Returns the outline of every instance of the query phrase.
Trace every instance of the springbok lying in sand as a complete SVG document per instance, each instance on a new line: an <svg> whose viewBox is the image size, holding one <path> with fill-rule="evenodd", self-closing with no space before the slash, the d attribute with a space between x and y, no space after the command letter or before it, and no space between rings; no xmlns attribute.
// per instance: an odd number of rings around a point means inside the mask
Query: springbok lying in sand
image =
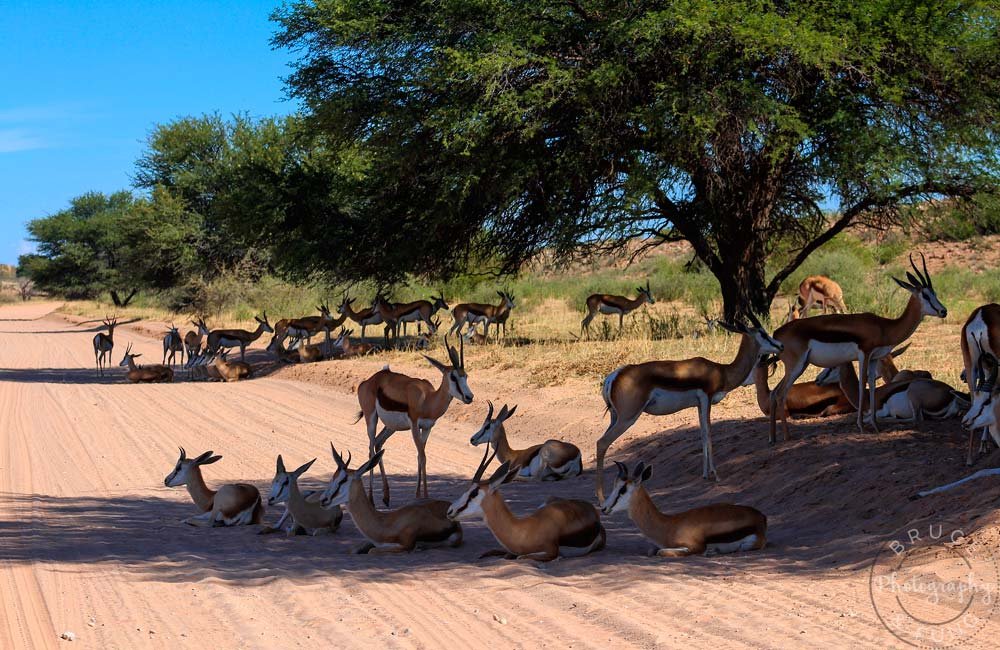
<svg viewBox="0 0 1000 650"><path fill-rule="evenodd" d="M509 462L511 467L518 469L515 479L523 480L557 480L579 476L582 471L582 461L580 449L574 445L557 440L550 439L543 443L519 450L511 448L508 442L504 424L516 411L517 406L510 408L505 404L496 418L493 417L494 407L493 402L488 402L489 411L480 429L472 436L470 443L476 446L486 443L492 445L500 462Z"/></svg>
<svg viewBox="0 0 1000 650"><path fill-rule="evenodd" d="M496 453L488 448L472 479L470 488L453 502L448 511L448 517L456 521L482 517L502 548L486 552L479 557L502 556L508 559L530 559L546 562L561 557L577 557L602 549L606 540L606 533L596 508L586 501L557 498L550 498L544 505L528 516L518 517L512 512L499 492L499 487L514 478L519 469L504 462L488 481L482 481L482 475Z"/></svg>
<svg viewBox="0 0 1000 650"><path fill-rule="evenodd" d="M135 359L143 355L131 353L132 346L129 344L126 350L123 358L119 365L121 367L128 367L126 374L128 381L135 383L149 383L172 382L174 373L170 367L162 365L157 365L139 366L135 363Z"/></svg>
<svg viewBox="0 0 1000 650"><path fill-rule="evenodd" d="M273 532L281 529L283 523L289 515L293 521L287 530L289 536L303 532L314 535L326 532L335 532L344 517L340 508L328 509L321 506L321 493L313 490L300 491L297 480L312 466L316 458L291 472L286 471L282 456L278 455L276 462L276 470L268 500L268 506L274 506L282 503L286 504L286 511L273 528L263 530L260 532Z"/></svg>
<svg viewBox="0 0 1000 650"><path fill-rule="evenodd" d="M643 484L651 477L652 467L640 462L630 478L627 465L616 461L618 473L609 495L602 504L604 515L625 511L647 539L656 544L651 553L663 557L680 557L698 554L708 555L760 549L766 544L767 517L752 507L727 504L714 504L671 515L663 513L656 507Z"/></svg>
<svg viewBox="0 0 1000 650"><path fill-rule="evenodd" d="M202 476L201 466L218 462L222 457L209 450L195 458L187 459L185 449L180 446L180 456L172 472L165 477L164 484L168 487L187 486L188 491L196 506L204 513L184 520L187 524L204 527L245 525L261 523L264 511L261 495L256 487L245 483L225 484L216 491L209 489Z"/></svg>
<svg viewBox="0 0 1000 650"><path fill-rule="evenodd" d="M331 444L331 451L338 468L321 498L323 507L339 509L341 505L346 506L355 524L367 541L353 552L360 554L410 552L419 546L423 548L446 545L454 548L462 544L463 534L461 525L447 517L449 505L447 501L428 499L419 500L395 510L377 511L365 491L363 482L364 474L380 461L384 450L380 450L371 458L355 470L348 469L351 459L349 452L346 462Z"/></svg>

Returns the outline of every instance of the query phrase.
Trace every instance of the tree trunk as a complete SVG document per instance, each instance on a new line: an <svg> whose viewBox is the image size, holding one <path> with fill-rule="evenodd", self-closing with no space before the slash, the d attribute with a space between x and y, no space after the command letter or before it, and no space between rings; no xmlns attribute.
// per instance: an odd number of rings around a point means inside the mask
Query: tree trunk
<svg viewBox="0 0 1000 650"><path fill-rule="evenodd" d="M137 293L137 289L132 289L128 295L123 300L120 296L119 293L115 290L110 291L110 295L112 299L113 303L116 307L124 308L128 306L128 305Z"/></svg>
<svg viewBox="0 0 1000 650"><path fill-rule="evenodd" d="M728 241L719 243L718 262L712 270L719 282L723 300L723 318L732 323L741 322L752 325L751 313L764 322L768 320L773 293L769 291L766 279L766 244L761 233L756 233L747 229L739 229L743 231Z"/></svg>

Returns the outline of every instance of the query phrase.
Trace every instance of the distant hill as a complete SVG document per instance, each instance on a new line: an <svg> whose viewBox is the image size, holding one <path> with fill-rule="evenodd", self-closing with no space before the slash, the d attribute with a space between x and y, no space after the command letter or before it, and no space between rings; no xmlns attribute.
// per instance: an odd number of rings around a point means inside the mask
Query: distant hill
<svg viewBox="0 0 1000 650"><path fill-rule="evenodd" d="M15 277L16 273L16 266L8 264L0 264L0 278L7 279L11 279Z"/></svg>

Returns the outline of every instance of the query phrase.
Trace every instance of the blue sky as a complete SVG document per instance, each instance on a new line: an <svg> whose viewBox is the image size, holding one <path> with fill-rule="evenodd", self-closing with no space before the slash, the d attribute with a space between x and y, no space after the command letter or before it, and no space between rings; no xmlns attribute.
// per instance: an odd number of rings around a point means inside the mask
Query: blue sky
<svg viewBox="0 0 1000 650"><path fill-rule="evenodd" d="M71 198L89 190L109 192L129 187L133 164L141 151L144 138L155 124L182 116L218 112L226 116L240 111L259 116L293 112L296 105L285 100L281 77L288 73L289 52L270 50L269 39L275 26L267 19L279 0L134 2L65 0L1 0L0 13L0 215L0 263L15 263L18 255L27 250L24 222L63 209Z"/></svg>

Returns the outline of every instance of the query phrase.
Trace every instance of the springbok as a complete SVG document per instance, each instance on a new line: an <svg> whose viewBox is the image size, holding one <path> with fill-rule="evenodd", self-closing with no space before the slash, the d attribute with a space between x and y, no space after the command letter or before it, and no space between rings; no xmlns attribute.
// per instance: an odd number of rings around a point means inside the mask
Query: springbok
<svg viewBox="0 0 1000 650"><path fill-rule="evenodd" d="M189 321L196 327L196 331L188 331L184 337L184 346L188 359L198 355L201 351L203 338L209 334L208 328L203 319L199 317L197 320Z"/></svg>
<svg viewBox="0 0 1000 650"><path fill-rule="evenodd" d="M800 284L795 301L791 304L787 321L791 321L807 316L813 306L821 306L823 315L827 313L828 306L833 312L846 313L847 309L843 299L843 292L839 284L828 277L820 275L807 276Z"/></svg>
<svg viewBox="0 0 1000 650"><path fill-rule="evenodd" d="M289 535L297 534L301 529L308 534L316 535L325 532L336 532L341 522L343 516L340 508L328 509L321 505L319 491L301 491L298 485L298 479L309 469L316 459L310 461L291 472L285 469L282 456L278 455L276 462L276 472L272 482L267 506L274 506L282 503L286 504L286 512L291 516L293 523L288 530ZM280 530L284 515L273 528Z"/></svg>
<svg viewBox="0 0 1000 650"><path fill-rule="evenodd" d="M328 342L331 330L341 326L348 316L342 314L340 318L334 318L325 302L317 307L320 312L320 316L311 316L288 320L284 328L285 335L296 341L305 340L307 344L311 342L312 336L324 331Z"/></svg>
<svg viewBox="0 0 1000 650"><path fill-rule="evenodd" d="M557 480L579 476L582 471L582 459L580 449L574 445L554 439L519 450L511 448L508 442L504 424L516 411L517 406L510 408L505 404L495 419L493 416L494 406L491 400L488 404L489 410L482 426L470 439L470 443L475 446L487 443L493 447L500 462L509 462L511 467L519 470L514 478L522 480Z"/></svg>
<svg viewBox="0 0 1000 650"><path fill-rule="evenodd" d="M378 314L386 324L386 345L390 336L394 339L398 339L399 333L399 324L403 325L404 337L406 332L406 323L411 322L417 322L419 328L425 323L430 329L432 325L432 318L437 311L441 309L447 310L449 307L442 295L438 296L432 296L432 301L424 300L419 300L407 303L400 303L392 304L380 297L376 298L373 308L374 313Z"/></svg>
<svg viewBox="0 0 1000 650"><path fill-rule="evenodd" d="M858 360L860 379L856 404L863 404L863 394L867 385L870 395L869 404L873 427L877 430L875 411L875 378L877 361L890 354L893 348L913 334L925 315L945 318L948 312L936 295L924 261L922 274L910 255L913 272L907 272L908 283L893 277L896 283L911 294L903 313L897 318L885 318L870 313L848 314L832 314L791 321L775 331L774 337L784 345L780 357L786 374L771 395L769 442L773 443L776 438L776 417L781 414L785 440L789 439L786 404L788 391L809 364L827 368ZM859 409L856 423L860 430L864 429L864 413Z"/></svg>
<svg viewBox="0 0 1000 650"><path fill-rule="evenodd" d="M166 365L169 357L169 364L174 366L176 355L179 351L181 358L181 365L184 366L184 353L185 351L184 342L178 329L172 323L163 339L163 355L162 364Z"/></svg>
<svg viewBox="0 0 1000 650"><path fill-rule="evenodd" d="M714 463L710 428L711 405L719 402L732 390L751 381L752 372L762 356L781 352L782 344L771 337L753 316L754 327L750 328L743 324L735 325L719 322L720 326L743 337L734 361L726 365L700 357L679 361L654 361L620 367L604 379L602 394L610 414L610 426L597 442L597 470L595 479L599 501L604 499L602 474L606 452L612 443L629 429L644 412L653 415L667 415L693 406L698 408L702 441L703 479L711 474L718 478Z"/></svg>
<svg viewBox="0 0 1000 650"><path fill-rule="evenodd" d="M207 346L210 351L217 352L222 348L228 348L240 347L240 361L244 363L246 347L261 337L266 332L272 334L274 330L270 325L265 311L262 318L255 316L258 326L253 332L240 329L221 329L210 332L207 341Z"/></svg>
<svg viewBox="0 0 1000 650"><path fill-rule="evenodd" d="M425 448L432 429L438 419L444 415L454 398L465 404L473 402L473 394L468 385L468 378L464 365L464 341L458 351L445 340L451 366L425 355L425 359L442 374L440 385L435 389L431 382L393 372L387 366L360 384L357 391L361 411L357 419L364 418L369 440L369 453L372 458L396 431L410 429L417 451L418 467L416 497L420 497L422 488L424 497L428 497ZM383 501L388 507L390 500L389 487L383 463L379 461ZM374 499L373 482L373 471L369 481L370 498ZM379 420L383 425L382 431L375 435Z"/></svg>
<svg viewBox="0 0 1000 650"><path fill-rule="evenodd" d="M448 518L458 521L481 517L503 548L485 552L479 557L502 556L508 559L528 559L546 562L562 557L578 557L603 549L606 541L606 533L597 510L593 505L583 500L552 498L530 515L519 517L512 512L498 490L500 486L514 478L519 469L504 462L487 481L482 481L482 475L496 453L487 448L485 454L472 479L470 487L452 503L448 511Z"/></svg>
<svg viewBox="0 0 1000 650"><path fill-rule="evenodd" d="M212 354L206 350L203 350L193 357L189 357L184 367L188 370L189 380L201 380L220 381L224 380L218 368L212 363L214 358Z"/></svg>
<svg viewBox="0 0 1000 650"><path fill-rule="evenodd" d="M994 373L994 381L990 383L995 385L996 360L1000 355L1000 305L992 302L974 309L962 327L960 342L964 364L964 377L973 398L973 402L963 422L967 427L971 420L977 416L989 394L978 389L983 383L984 371L988 370L980 360L986 356L986 365L990 365ZM966 464L972 466L974 453L973 448L975 429L970 428L969 443ZM1000 438L995 439L1000 445ZM985 431L982 438L985 442Z"/></svg>
<svg viewBox="0 0 1000 650"><path fill-rule="evenodd" d="M501 325L506 335L506 322L515 304L515 300L513 296L503 291L496 291L502 300L496 305L473 303L463 303L456 305L452 312L454 323L448 333L461 332L462 328L467 322L472 329L481 322L484 326L483 334L488 337L490 324L496 324L497 338L499 339Z"/></svg>
<svg viewBox="0 0 1000 650"><path fill-rule="evenodd" d="M471 327L461 334L461 335L464 340L470 344L481 345L488 343L489 341L488 337L484 334L477 331L474 327Z"/></svg>
<svg viewBox="0 0 1000 650"><path fill-rule="evenodd" d="M337 346L335 345L320 344L314 345L305 343L300 341L295 349L286 349L278 335L274 334L266 349L280 361L287 363L311 363L324 360L332 356L329 351Z"/></svg>
<svg viewBox="0 0 1000 650"><path fill-rule="evenodd" d="M333 344L334 350L339 349L341 358L348 358L367 355L379 349L375 344L367 342L363 340L358 343L352 343L350 338L354 331L342 328Z"/></svg>
<svg viewBox="0 0 1000 650"><path fill-rule="evenodd" d="M956 391L948 384L932 379L902 377L905 371L900 371L896 380L879 387L874 391L875 411L877 417L888 422L900 422L918 425L925 419L939 420L952 418L967 410L969 406L968 396ZM848 362L839 366L840 387L857 410L859 404L855 396L859 394L858 387L859 380L852 363ZM872 411L868 402L871 396L864 394L861 411ZM867 415L865 421L869 421Z"/></svg>
<svg viewBox="0 0 1000 650"><path fill-rule="evenodd" d="M831 384L818 377L816 381L795 383L791 388L786 403L789 416L822 417L852 413L856 410L835 379ZM770 415L770 397L771 391L768 385L769 370L776 364L777 359L773 357L761 359L754 372L754 379L757 403L764 416Z"/></svg>
<svg viewBox="0 0 1000 650"><path fill-rule="evenodd" d="M225 484L216 491L211 490L206 484L201 472L201 466L217 462L222 456L213 455L214 451L207 451L195 458L187 459L184 447L179 447L180 455L174 469L164 480L165 486L170 487L186 486L195 505L204 513L184 520L187 524L204 527L246 525L261 523L264 511L261 495L256 487L245 483Z"/></svg>
<svg viewBox="0 0 1000 650"><path fill-rule="evenodd" d="M169 366L161 365L138 366L134 361L142 354L131 354L132 347L130 343L126 350L123 358L119 365L121 367L129 367L126 376L129 382L136 383L148 383L173 382L174 371Z"/></svg>
<svg viewBox="0 0 1000 650"><path fill-rule="evenodd" d="M103 376L104 368L114 362L111 356L114 345L113 337L115 328L117 324L117 316L113 318L106 317L102 322L108 329L107 335L102 332L95 335L93 339L93 345L95 356L95 363L100 375Z"/></svg>
<svg viewBox="0 0 1000 650"><path fill-rule="evenodd" d="M372 552L383 553L410 552L419 546L423 548L446 545L455 548L463 542L462 526L447 516L449 505L447 501L429 499L421 500L391 511L378 511L371 502L364 488L364 474L381 461L384 450L380 450L371 458L355 470L349 469L351 455L345 461L331 444L331 451L338 468L321 498L322 507L339 509L341 505L346 506L355 524L367 541L353 552L361 554Z"/></svg>
<svg viewBox="0 0 1000 650"><path fill-rule="evenodd" d="M973 431L983 428L987 429L994 440L1000 439L1000 400L995 392L991 391L989 397L983 404L981 410L969 419L968 424ZM935 488L922 491L910 498L919 498L946 491L963 484L987 476L1000 475L1000 468L987 468L976 472L971 475L957 481Z"/></svg>
<svg viewBox="0 0 1000 650"><path fill-rule="evenodd" d="M766 543L767 517L753 507L728 504L713 504L670 515L659 511L643 484L651 477L652 467L640 462L631 477L626 465L615 460L618 470L610 495L602 502L602 512L607 515L624 510L646 538L655 544L650 554L662 557L680 557L699 554L709 555L761 549Z"/></svg>
<svg viewBox="0 0 1000 650"><path fill-rule="evenodd" d="M366 327L369 325L374 325L383 323L382 315L375 313L374 306L355 311L352 306L355 299L345 297L338 307L338 312L343 315L361 325L361 333L362 339L366 339ZM375 302L379 302L380 296L376 296Z"/></svg>
<svg viewBox="0 0 1000 650"><path fill-rule="evenodd" d="M231 362L227 360L228 351L223 349L213 355L211 362L218 371L222 379L227 382L234 382L251 378L253 373L251 364L241 361L233 361Z"/></svg>
<svg viewBox="0 0 1000 650"><path fill-rule="evenodd" d="M587 314L581 324L581 334L590 332L590 324L598 312L602 314L617 314L619 318L619 329L623 328L623 317L646 303L654 304L648 280L645 287L636 287L637 296L633 299L617 295L595 294L590 295L586 301Z"/></svg>

